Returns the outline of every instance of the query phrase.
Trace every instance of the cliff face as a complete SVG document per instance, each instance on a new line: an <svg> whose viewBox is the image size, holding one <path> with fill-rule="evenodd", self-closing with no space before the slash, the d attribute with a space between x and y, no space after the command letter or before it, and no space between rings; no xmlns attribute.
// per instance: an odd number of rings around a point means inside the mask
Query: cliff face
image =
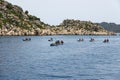
<svg viewBox="0 0 120 80"><path fill-rule="evenodd" d="M38 18L35 16L30 15L28 11L26 11L24 12L20 7L16 5L12 5L12 4L6 1L2 0L0 0L0 35L49 35L66 34L106 34L104 35L110 34L114 34L112 33L107 31L102 28L97 24L91 22L75 20L65 20L59 25L55 26L51 26L47 24L46 24L39 19L41 18Z"/></svg>

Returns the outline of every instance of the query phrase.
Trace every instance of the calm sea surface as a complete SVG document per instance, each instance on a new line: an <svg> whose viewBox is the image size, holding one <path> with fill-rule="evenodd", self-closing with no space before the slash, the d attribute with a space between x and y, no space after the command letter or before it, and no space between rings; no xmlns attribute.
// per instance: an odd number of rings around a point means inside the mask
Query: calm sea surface
<svg viewBox="0 0 120 80"><path fill-rule="evenodd" d="M0 80L120 80L120 36L71 36L71 35L64 36L60 35L62 36L11 36L13 37L8 36L4 36L0 37ZM59 40L63 40L65 44L61 45L52 47L50 45L52 42L48 42L48 39L52 37L54 41ZM105 38L109 38L110 42L108 43L104 43L102 42ZM79 38L84 38L84 42L77 42L78 37ZM31 38L31 41L22 41L22 39L27 38L25 37ZM93 42L89 42L90 38L91 37L95 39L95 41Z"/></svg>

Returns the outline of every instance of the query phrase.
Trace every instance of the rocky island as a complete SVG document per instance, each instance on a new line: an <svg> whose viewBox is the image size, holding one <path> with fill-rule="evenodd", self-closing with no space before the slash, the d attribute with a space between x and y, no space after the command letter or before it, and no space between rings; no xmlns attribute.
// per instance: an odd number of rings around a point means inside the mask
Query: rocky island
<svg viewBox="0 0 120 80"><path fill-rule="evenodd" d="M106 30L101 26L100 25L96 23L92 23L91 21L83 21L71 19L67 19L62 22L62 23L58 25L52 26L41 21L40 18L37 17L29 14L29 12L27 10L25 11L20 7L16 5L12 5L12 4L6 1L2 0L0 0L0 34L1 36L6 35L15 35L19 36L24 35L114 35L114 33Z"/></svg>

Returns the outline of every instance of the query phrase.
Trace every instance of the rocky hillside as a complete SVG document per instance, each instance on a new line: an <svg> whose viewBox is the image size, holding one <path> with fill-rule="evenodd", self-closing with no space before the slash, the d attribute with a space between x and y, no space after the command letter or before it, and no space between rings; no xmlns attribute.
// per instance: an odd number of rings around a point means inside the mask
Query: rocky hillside
<svg viewBox="0 0 120 80"><path fill-rule="evenodd" d="M100 25L105 29L109 31L114 31L112 32L120 33L120 24L118 25L119 24L111 23L103 22L98 24Z"/></svg>
<svg viewBox="0 0 120 80"><path fill-rule="evenodd" d="M64 20L61 24L56 27L61 28L61 29L57 31L62 31L58 33L62 33L63 29L65 33L66 31L66 35L68 33L72 34L76 34L91 35L104 35L115 34L113 32L109 32L96 23L93 23L89 21L83 21L71 19L68 19Z"/></svg>
<svg viewBox="0 0 120 80"><path fill-rule="evenodd" d="M40 18L35 17L37 16L30 15L28 11L23 11L22 8L16 5L12 5L12 4L6 1L2 0L0 0L0 35L50 35L67 34L98 34L99 35L103 34L101 35L114 34L111 32L109 32L105 30L100 26L97 24L90 22L86 21L72 20L68 20L68 19L63 21L60 25L55 26L51 26L47 24L46 24L40 20Z"/></svg>
<svg viewBox="0 0 120 80"><path fill-rule="evenodd" d="M50 26L46 24L41 21L40 22L40 18L38 18L29 14L29 12L27 11L24 12L20 7L16 5L12 5L12 4L7 2L3 0L0 0L0 35L32 35L37 34L36 32L41 30L39 29L43 29L48 27Z"/></svg>

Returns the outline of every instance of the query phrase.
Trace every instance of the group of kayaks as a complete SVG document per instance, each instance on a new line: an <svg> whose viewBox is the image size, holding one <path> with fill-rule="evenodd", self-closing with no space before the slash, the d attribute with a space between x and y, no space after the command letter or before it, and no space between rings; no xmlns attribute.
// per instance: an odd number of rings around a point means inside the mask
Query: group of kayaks
<svg viewBox="0 0 120 80"><path fill-rule="evenodd" d="M96 40L94 38L90 38L89 42L94 42ZM105 39L104 38L103 43L108 43L109 41L109 39ZM83 42L84 40L85 39L81 38L76 41L80 42Z"/></svg>
<svg viewBox="0 0 120 80"><path fill-rule="evenodd" d="M62 40L56 40L54 43L53 40L53 38L48 39L49 42L53 42L53 43L50 44L50 46L54 46L63 45L64 43L64 41ZM21 39L24 41L31 41L31 38L24 38L26 39ZM83 38L80 38L76 41L81 42L85 41L84 40ZM109 39L105 39L104 38L103 43L108 43L109 41ZM94 38L90 38L89 42L92 42L96 40Z"/></svg>
<svg viewBox="0 0 120 80"><path fill-rule="evenodd" d="M81 38L76 41L80 42L83 42L84 40L85 39ZM88 41L93 42L94 40L94 38L92 38Z"/></svg>

